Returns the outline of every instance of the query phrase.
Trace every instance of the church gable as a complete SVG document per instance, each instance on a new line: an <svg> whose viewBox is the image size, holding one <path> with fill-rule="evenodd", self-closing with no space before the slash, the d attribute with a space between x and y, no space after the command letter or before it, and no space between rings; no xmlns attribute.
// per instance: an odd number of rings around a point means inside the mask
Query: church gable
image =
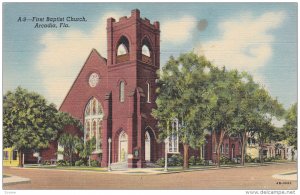
<svg viewBox="0 0 300 195"><path fill-rule="evenodd" d="M84 109L88 101L94 96L99 102L103 102L105 95L107 91L107 64L106 59L101 56L95 49L93 49L87 59L78 75L65 98L60 108L61 111L70 113L74 117L83 120L83 115Z"/></svg>

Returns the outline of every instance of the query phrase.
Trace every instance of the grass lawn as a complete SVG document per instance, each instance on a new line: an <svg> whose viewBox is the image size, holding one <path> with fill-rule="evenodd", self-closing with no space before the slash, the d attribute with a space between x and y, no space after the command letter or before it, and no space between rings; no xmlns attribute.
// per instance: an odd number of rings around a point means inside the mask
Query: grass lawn
<svg viewBox="0 0 300 195"><path fill-rule="evenodd" d="M40 166L26 166L29 168L37 168L52 169L69 170L80 170L93 171L106 172L107 170L107 168L103 167L94 167L78 166L53 166L47 165L44 165Z"/></svg>

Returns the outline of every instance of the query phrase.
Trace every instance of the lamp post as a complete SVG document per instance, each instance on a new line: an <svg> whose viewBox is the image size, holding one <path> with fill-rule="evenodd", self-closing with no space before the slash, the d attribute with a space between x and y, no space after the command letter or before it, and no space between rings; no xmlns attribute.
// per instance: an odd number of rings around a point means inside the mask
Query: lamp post
<svg viewBox="0 0 300 195"><path fill-rule="evenodd" d="M111 143L112 141L110 137L108 140L109 145L109 149L108 162L108 171L111 171L111 162L110 164L111 160Z"/></svg>
<svg viewBox="0 0 300 195"><path fill-rule="evenodd" d="M165 164L164 171L167 172L168 170L167 165L168 157L167 159L168 150L167 145L168 141L166 138L164 142L165 142Z"/></svg>

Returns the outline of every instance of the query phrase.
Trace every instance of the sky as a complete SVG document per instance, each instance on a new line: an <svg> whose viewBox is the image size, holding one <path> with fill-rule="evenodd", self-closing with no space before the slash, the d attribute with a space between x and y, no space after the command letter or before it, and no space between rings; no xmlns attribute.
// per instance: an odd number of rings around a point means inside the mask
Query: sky
<svg viewBox="0 0 300 195"><path fill-rule="evenodd" d="M106 18L113 17L117 20L123 16L130 16L132 9L139 9L142 17L147 17L152 23L159 20L161 31L161 67L165 64L171 55L176 57L181 53L193 51L199 55L203 55L217 66L249 72L254 78L258 82L268 90L273 97L277 99L287 108L297 101L297 3L3 3L3 47L2 51L3 65L3 94L20 86L42 94L49 102L54 103L59 107L92 49L95 48L102 56L106 58ZM85 18L86 22L68 22L69 28L34 28L36 22L29 21L23 22L18 21L19 17L33 18L62 17ZM46 24L52 22L40 22Z"/></svg>

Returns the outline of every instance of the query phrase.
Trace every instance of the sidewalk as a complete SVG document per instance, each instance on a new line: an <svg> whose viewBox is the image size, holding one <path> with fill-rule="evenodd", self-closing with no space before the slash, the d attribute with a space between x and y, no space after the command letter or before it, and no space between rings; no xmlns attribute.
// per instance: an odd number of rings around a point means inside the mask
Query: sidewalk
<svg viewBox="0 0 300 195"><path fill-rule="evenodd" d="M3 186L16 184L23 183L30 183L30 179L28 178L24 178L17 176L7 176L9 177L4 177L3 180Z"/></svg>
<svg viewBox="0 0 300 195"><path fill-rule="evenodd" d="M267 166L277 164L292 164L296 162L287 162L283 163L279 162L271 162L263 164L253 163L245 164L245 166L237 165L239 164L233 165L222 165L221 167L211 166L202 166L196 167L190 166L190 168L186 170L182 169L182 167L168 167L168 171L164 171L164 167L158 168L132 168L116 170L107 171L106 167L101 170L88 170L84 168L82 169L78 168L74 169L69 168L63 169L63 167L57 168L57 170L54 166L53 169L43 168L42 166L28 167L18 168L20 167L14 167L12 168L21 169L41 169L50 171L55 170L60 171L64 171L85 172L92 172L96 173L113 174L118 174L139 175L150 175L169 174L185 172L205 171L214 170L228 169L237 168L256 167Z"/></svg>
<svg viewBox="0 0 300 195"><path fill-rule="evenodd" d="M295 172L290 172L286 173L276 174L272 176L273 178L278 179L284 180L295 181L297 180L297 170L293 171Z"/></svg>

